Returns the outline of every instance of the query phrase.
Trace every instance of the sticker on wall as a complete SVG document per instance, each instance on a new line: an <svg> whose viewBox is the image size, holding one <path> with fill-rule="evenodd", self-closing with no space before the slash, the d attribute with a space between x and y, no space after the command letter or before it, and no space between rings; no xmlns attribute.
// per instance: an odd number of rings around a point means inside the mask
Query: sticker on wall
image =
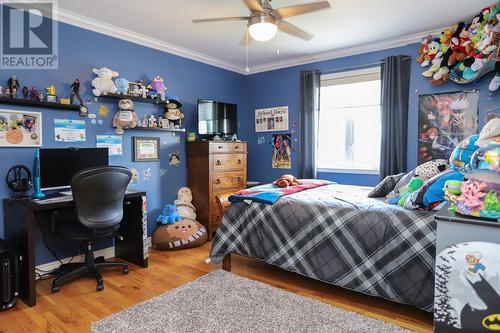
<svg viewBox="0 0 500 333"><path fill-rule="evenodd" d="M95 119L91 119L90 121L91 125L96 125L97 124L97 120Z"/></svg>
<svg viewBox="0 0 500 333"><path fill-rule="evenodd" d="M500 245L486 242L471 242L453 245L442 251L436 258L434 310L434 326L437 332L491 332L499 330L500 312L500 258L498 254L500 250Z"/></svg>
<svg viewBox="0 0 500 333"><path fill-rule="evenodd" d="M151 168L146 168L148 169L143 170L143 179L146 181L150 180L152 176L152 173Z"/></svg>
<svg viewBox="0 0 500 333"><path fill-rule="evenodd" d="M261 136L257 138L257 143L260 145L264 144L265 142L266 141L264 136Z"/></svg>
<svg viewBox="0 0 500 333"><path fill-rule="evenodd" d="M98 112L100 117L107 117L109 113L109 109L108 108L105 104L101 104L99 107L99 108Z"/></svg>
<svg viewBox="0 0 500 333"><path fill-rule="evenodd" d="M181 162L180 159L180 155L179 151L176 151L169 154L169 165L176 167L178 167L179 166Z"/></svg>
<svg viewBox="0 0 500 333"><path fill-rule="evenodd" d="M293 121L292 124L293 127L296 127L297 125L297 121Z"/></svg>
<svg viewBox="0 0 500 333"><path fill-rule="evenodd" d="M159 170L160 176L161 177L162 177L166 176L167 172L167 170L162 168Z"/></svg>
<svg viewBox="0 0 500 333"><path fill-rule="evenodd" d="M84 104L88 105L92 104L92 101L90 97L86 97L84 101Z"/></svg>
<svg viewBox="0 0 500 333"><path fill-rule="evenodd" d="M123 155L122 148L122 136L120 135L96 135L96 147L99 148L108 148L108 152L109 156L121 156Z"/></svg>
<svg viewBox="0 0 500 333"><path fill-rule="evenodd" d="M129 186L133 186L139 183L140 179L138 170L136 168L132 168L130 169L131 173L131 179L129 185Z"/></svg>
<svg viewBox="0 0 500 333"><path fill-rule="evenodd" d="M291 147L291 134L273 134L272 143L272 167L274 168L287 169L291 169L291 152L292 154Z"/></svg>
<svg viewBox="0 0 500 333"><path fill-rule="evenodd" d="M181 139L179 135L176 135L173 131L174 136L175 134L176 139L175 139L177 143L180 143L181 141Z"/></svg>
<svg viewBox="0 0 500 333"><path fill-rule="evenodd" d="M54 127L55 141L60 142L86 142L85 120L60 119L54 119Z"/></svg>
<svg viewBox="0 0 500 333"><path fill-rule="evenodd" d="M295 137L294 142L298 142L298 139L296 138Z"/></svg>
<svg viewBox="0 0 500 333"><path fill-rule="evenodd" d="M102 126L103 124L103 120L102 119L98 119L97 121L98 125Z"/></svg>
<svg viewBox="0 0 500 333"><path fill-rule="evenodd" d="M97 117L98 116L94 113L89 113L87 117L90 119L96 119Z"/></svg>

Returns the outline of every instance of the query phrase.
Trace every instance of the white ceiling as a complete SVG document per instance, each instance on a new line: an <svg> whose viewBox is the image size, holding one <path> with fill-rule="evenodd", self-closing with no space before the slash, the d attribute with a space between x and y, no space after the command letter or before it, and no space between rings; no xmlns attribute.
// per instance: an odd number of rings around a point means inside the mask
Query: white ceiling
<svg viewBox="0 0 500 333"><path fill-rule="evenodd" d="M459 21L469 19L481 9L496 2L491 0L330 0L331 9L289 18L288 21L315 35L314 40L306 41L281 33L279 37L267 42L251 42L250 47L250 67L262 70L283 67L289 64L296 64L301 60L332 58L336 54L346 54L362 45L375 45L379 42L387 46L396 41L412 42L425 32L446 27ZM59 0L60 20L92 29L98 27L111 35L141 42L145 44L226 68L241 72L245 66L245 47L238 44L245 30L245 21L219 23L193 24L191 19L230 16L245 16L250 13L241 0L150 0L146 1L128 0ZM273 0L272 4L274 8L312 2L317 0ZM410 38L398 38L410 35ZM279 47L280 53L275 52Z"/></svg>

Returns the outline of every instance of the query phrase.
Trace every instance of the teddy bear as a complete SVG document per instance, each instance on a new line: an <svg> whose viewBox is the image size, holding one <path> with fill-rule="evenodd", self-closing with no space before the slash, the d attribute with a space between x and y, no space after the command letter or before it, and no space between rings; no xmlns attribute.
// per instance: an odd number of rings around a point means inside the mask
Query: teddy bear
<svg viewBox="0 0 500 333"><path fill-rule="evenodd" d="M163 114L163 118L168 120L168 124L169 128L180 128L182 125L182 119L184 118L184 114L178 109L183 105L176 99L168 99L168 103L165 104L165 113Z"/></svg>
<svg viewBox="0 0 500 333"><path fill-rule="evenodd" d="M98 69L96 68L93 69L92 72L98 76L92 80L90 84L94 87L93 92L94 96L99 96L104 95L108 93L117 93L117 88L115 84L112 79L118 76L120 74L106 67L102 67Z"/></svg>
<svg viewBox="0 0 500 333"><path fill-rule="evenodd" d="M118 78L115 80L115 84L117 88L117 93L120 94L126 94L128 93L129 85L130 81L124 78Z"/></svg>
<svg viewBox="0 0 500 333"><path fill-rule="evenodd" d="M163 209L161 214L159 214L156 221L162 224L173 224L178 221L182 220L181 216L179 214L177 209L175 205L169 204L167 204Z"/></svg>
<svg viewBox="0 0 500 333"><path fill-rule="evenodd" d="M119 111L114 115L113 121L113 125L116 129L115 132L120 135L124 133L124 129L135 128L138 123L138 117L134 110L134 102L130 99L121 99L118 104Z"/></svg>
<svg viewBox="0 0 500 333"><path fill-rule="evenodd" d="M185 219L196 220L196 209L192 203L193 198L191 190L187 187L181 187L178 192L178 198L174 202L181 217Z"/></svg>
<svg viewBox="0 0 500 333"><path fill-rule="evenodd" d="M296 178L292 175L288 174L284 174L286 175L283 175L278 179L272 182L273 185L276 185L280 187L280 188L284 188L290 186L302 185L302 182Z"/></svg>

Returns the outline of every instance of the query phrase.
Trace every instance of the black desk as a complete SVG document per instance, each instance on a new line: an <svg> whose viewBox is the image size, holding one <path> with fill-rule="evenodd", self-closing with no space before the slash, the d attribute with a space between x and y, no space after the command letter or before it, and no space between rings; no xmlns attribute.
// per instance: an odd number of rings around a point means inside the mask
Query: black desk
<svg viewBox="0 0 500 333"><path fill-rule="evenodd" d="M53 211L74 208L74 200L42 201L35 202L29 199L3 199L4 215L4 235L7 242L18 249L23 257L23 263L19 276L20 297L27 305L32 306L36 305L36 275L35 271L36 261L35 240L36 228L41 221L48 219ZM119 229L118 234L123 237L122 241L115 239L115 256L129 262L145 268L148 264L147 223L147 205L145 192L126 192L124 203L124 216Z"/></svg>

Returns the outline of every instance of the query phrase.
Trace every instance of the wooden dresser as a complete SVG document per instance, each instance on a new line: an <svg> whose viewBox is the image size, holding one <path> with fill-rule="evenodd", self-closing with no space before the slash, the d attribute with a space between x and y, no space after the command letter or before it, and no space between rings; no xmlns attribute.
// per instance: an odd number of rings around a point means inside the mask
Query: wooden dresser
<svg viewBox="0 0 500 333"><path fill-rule="evenodd" d="M245 188L247 177L247 142L215 141L195 141L197 142L187 142L188 185L192 192L193 196L193 203L197 210L197 220L207 227L209 240L212 239L214 233L217 229L221 217L216 196L226 196L229 194Z"/></svg>

